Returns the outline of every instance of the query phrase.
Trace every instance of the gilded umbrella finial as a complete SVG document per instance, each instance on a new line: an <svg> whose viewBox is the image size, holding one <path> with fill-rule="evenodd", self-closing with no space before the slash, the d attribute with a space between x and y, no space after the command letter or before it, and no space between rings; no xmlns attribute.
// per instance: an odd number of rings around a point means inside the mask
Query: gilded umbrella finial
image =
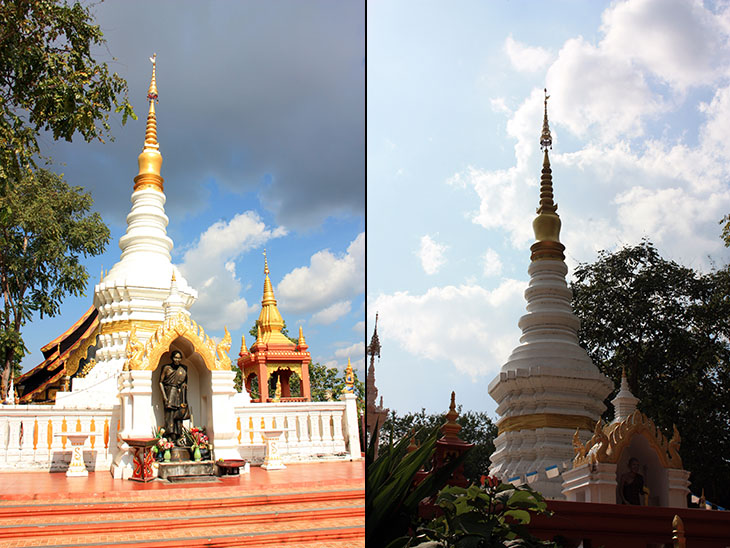
<svg viewBox="0 0 730 548"><path fill-rule="evenodd" d="M144 188L151 188L156 190L163 191L163 180L160 174L162 162L162 157L159 151L159 144L157 138L157 121L155 109L155 103L158 96L158 92L156 82L156 54L149 58L153 65L152 75L147 95L149 103L144 143L142 152L138 158L139 170L138 174L135 178L135 191Z"/></svg>
<svg viewBox="0 0 730 548"><path fill-rule="evenodd" d="M551 133L549 128L547 110L547 102L550 97L547 93L546 87L544 90L545 95L544 102L544 118L541 136L540 140L540 144L543 150L546 150L548 147L552 149L552 140Z"/></svg>
<svg viewBox="0 0 730 548"><path fill-rule="evenodd" d="M540 198L536 217L533 222L533 228L537 242L531 248L532 253L531 257L532 261L543 259L564 260L563 247L559 240L561 222L556 212L558 206L554 201L553 193L552 172L549 159L548 148L552 148L552 138L548 122L547 107L547 102L550 97L544 88L544 117L540 143L541 148L544 152L543 165L540 184Z"/></svg>

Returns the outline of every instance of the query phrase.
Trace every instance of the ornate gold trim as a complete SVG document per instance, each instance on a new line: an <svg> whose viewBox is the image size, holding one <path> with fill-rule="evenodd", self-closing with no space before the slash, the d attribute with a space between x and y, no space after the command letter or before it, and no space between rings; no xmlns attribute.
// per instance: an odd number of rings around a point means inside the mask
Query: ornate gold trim
<svg viewBox="0 0 730 548"><path fill-rule="evenodd" d="M278 370L290 370L295 373L301 378L301 374L302 370L301 364L297 363L291 364L282 363L270 364L266 363L267 372L270 376L274 372Z"/></svg>
<svg viewBox="0 0 730 548"><path fill-rule="evenodd" d="M539 428L568 428L573 429L577 428L591 430L593 429L594 423L589 417L578 415L559 414L549 413L543 413L539 414L529 414L504 418L498 424L498 433L501 434L505 432L525 430L531 430Z"/></svg>
<svg viewBox="0 0 730 548"><path fill-rule="evenodd" d="M642 435L650 444L656 453L661 463L665 468L682 469L682 461L678 452L681 440L679 433L674 425L672 438L668 440L652 420L636 409L629 417L618 423L610 424L604 427L600 421L596 425L595 433L588 442L584 445L574 436L573 444L575 453L574 461L574 467L587 463L603 462L617 464L623 451L630 443L632 438L637 435Z"/></svg>
<svg viewBox="0 0 730 548"><path fill-rule="evenodd" d="M85 357L88 350L91 346L95 344L99 331L98 327L78 348L73 351L65 363L66 375L71 376L77 373L80 361Z"/></svg>
<svg viewBox="0 0 730 548"><path fill-rule="evenodd" d="M202 358L208 370L231 370L231 361L228 355L231 345L231 337L226 327L224 337L217 345L205 333L202 327L197 324L185 314L181 312L174 317L164 321L143 346L137 337L135 328L130 334L130 339L127 346L127 361L124 366L126 370L152 370L156 369L164 353L168 351L172 342L179 337L184 338L193 344L194 349Z"/></svg>
<svg viewBox="0 0 730 548"><path fill-rule="evenodd" d="M123 332L131 332L133 326L142 331L155 332L162 323L163 322L156 320L144 320L135 319L131 320L119 320L101 324L101 335L112 333Z"/></svg>

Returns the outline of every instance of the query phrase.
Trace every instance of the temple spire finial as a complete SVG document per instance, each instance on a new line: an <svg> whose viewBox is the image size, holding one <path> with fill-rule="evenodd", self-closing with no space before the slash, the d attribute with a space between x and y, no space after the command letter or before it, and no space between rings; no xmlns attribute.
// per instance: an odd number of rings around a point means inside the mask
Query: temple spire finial
<svg viewBox="0 0 730 548"><path fill-rule="evenodd" d="M542 131L540 140L540 144L543 150L547 150L547 148L552 148L552 138L551 133L549 127L547 109L547 102L550 97L547 93L546 87L544 90L545 97L544 98L544 117Z"/></svg>
<svg viewBox="0 0 730 548"><path fill-rule="evenodd" d="M289 346L294 344L281 332L285 325L283 319L278 309L277 304L269 274L270 274L266 252L264 249L265 266L264 271L265 277L261 311L259 317L259 324L263 333L263 341L268 344L273 342Z"/></svg>
<svg viewBox="0 0 730 548"><path fill-rule="evenodd" d="M536 211L537 216L533 221L533 226L536 242L531 248L532 253L531 257L532 261L544 259L559 260L564 260L564 247L560 242L559 238L561 223L556 211L558 206L554 201L553 192L552 173L547 149L552 148L552 138L548 121L547 102L550 97L544 88L544 115L542 131L540 138L540 145L544 153L543 164L540 185L540 193L539 206Z"/></svg>
<svg viewBox="0 0 730 548"><path fill-rule="evenodd" d="M158 97L158 92L156 82L156 53L149 58L152 63L152 74L147 96L149 103L149 109L147 119L144 144L142 153L138 156L139 171L134 180L135 182L134 191L147 188L163 191L163 179L161 176L162 157L159 151L159 144L157 138L157 122L155 108L155 103Z"/></svg>
<svg viewBox="0 0 730 548"><path fill-rule="evenodd" d="M152 71L152 75L148 91L147 98L149 102L149 110L146 129L144 148L145 150L152 149L157 150L159 149L159 145L157 141L157 126L156 115L154 105L157 100L158 96L156 81L156 52L150 59L153 67Z"/></svg>
<svg viewBox="0 0 730 548"><path fill-rule="evenodd" d="M156 83L156 53L154 53L150 60L153 66L152 76L147 96L149 100L156 100L158 96L157 88Z"/></svg>

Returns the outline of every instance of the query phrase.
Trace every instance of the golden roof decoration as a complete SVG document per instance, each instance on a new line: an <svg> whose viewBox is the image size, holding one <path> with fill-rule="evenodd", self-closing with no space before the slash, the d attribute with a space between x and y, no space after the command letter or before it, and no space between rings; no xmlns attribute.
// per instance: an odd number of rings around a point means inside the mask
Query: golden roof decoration
<svg viewBox="0 0 730 548"><path fill-rule="evenodd" d="M132 328L129 342L127 346L127 361L125 365L125 370L153 370L157 368L164 353L168 351L172 342L179 337L183 337L193 344L194 349L202 358L208 369L213 370L231 370L231 361L228 355L231 345L231 337L229 331L224 326L224 338L217 344L205 334L204 329L182 312L165 320L143 346L136 337L136 327Z"/></svg>
<svg viewBox="0 0 730 548"><path fill-rule="evenodd" d="M96 340L100 330L100 324L98 325L93 335L89 337L76 349L69 355L65 365L66 375L73 376L78 372L80 362L87 357L87 353L90 347L96 344ZM89 360L82 369L87 369L87 372L83 372L78 376L85 376L89 369L89 363L93 362L94 365L96 360Z"/></svg>
<svg viewBox="0 0 730 548"><path fill-rule="evenodd" d="M242 334L241 343L241 348L239 354L239 356L243 356L248 354L248 348L246 344L245 335L246 334Z"/></svg>
<svg viewBox="0 0 730 548"><path fill-rule="evenodd" d="M657 455L661 463L665 468L682 469L682 461L678 452L681 439L675 425L673 429L673 436L669 441L652 420L638 410L620 422L614 422L604 426L602 421L598 421L593 435L585 445L580 442L577 430L573 440L574 453L573 466L575 468L584 464L600 462L617 464L624 449L628 447L633 437L641 434L649 443Z"/></svg>
<svg viewBox="0 0 730 548"><path fill-rule="evenodd" d="M267 344L275 343L290 346L294 346L293 342L281 332L284 326L284 321L278 309L271 282L269 276L269 269L265 249L264 251L265 267L264 271L265 277L261 311L258 320L258 324L261 334L258 339Z"/></svg>
<svg viewBox="0 0 730 548"><path fill-rule="evenodd" d="M354 373L351 364L350 358L348 356L348 361L345 373L345 391L348 393L354 393Z"/></svg>

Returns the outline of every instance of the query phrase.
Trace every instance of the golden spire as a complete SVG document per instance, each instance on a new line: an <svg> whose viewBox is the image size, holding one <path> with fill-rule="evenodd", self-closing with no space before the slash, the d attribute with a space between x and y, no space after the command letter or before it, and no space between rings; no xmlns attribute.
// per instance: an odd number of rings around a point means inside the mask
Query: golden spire
<svg viewBox="0 0 730 548"><path fill-rule="evenodd" d="M245 339L245 334L242 334L241 345L241 349L239 353L239 356L247 355L248 354L248 350Z"/></svg>
<svg viewBox="0 0 730 548"><path fill-rule="evenodd" d="M150 59L153 66L152 75L147 97L149 101L149 107L143 151L138 158L139 170L138 174L134 179L135 183L134 190L147 189L153 189L163 192L163 179L160 174L162 162L162 157L159 151L159 145L157 139L157 120L154 106L158 96L156 81L156 53Z"/></svg>
<svg viewBox="0 0 730 548"><path fill-rule="evenodd" d="M544 109L544 117L542 131L540 139L540 145L544 152L544 156L540 190L540 199L536 217L533 222L533 228L537 242L531 248L532 253L531 260L549 259L554 260L564 260L563 251L565 247L560 243L559 238L561 223L560 219L556 212L558 206L554 202L553 197L552 174L549 159L548 148L552 148L552 137L549 127L547 111L547 102L549 97L545 88Z"/></svg>
<svg viewBox="0 0 730 548"><path fill-rule="evenodd" d="M461 441L458 435L459 431L463 428L456 421L459 415L456 410L455 399L455 392L452 390L449 411L446 415L447 422L440 428L444 439L455 441Z"/></svg>
<svg viewBox="0 0 730 548"><path fill-rule="evenodd" d="M283 344L293 347L293 343L284 335L281 332L284 326L284 322L278 309L271 282L269 276L269 269L265 249L264 251L265 265L264 272L265 276L261 312L258 320L258 324L262 332L262 338L263 342L268 344L272 343Z"/></svg>

